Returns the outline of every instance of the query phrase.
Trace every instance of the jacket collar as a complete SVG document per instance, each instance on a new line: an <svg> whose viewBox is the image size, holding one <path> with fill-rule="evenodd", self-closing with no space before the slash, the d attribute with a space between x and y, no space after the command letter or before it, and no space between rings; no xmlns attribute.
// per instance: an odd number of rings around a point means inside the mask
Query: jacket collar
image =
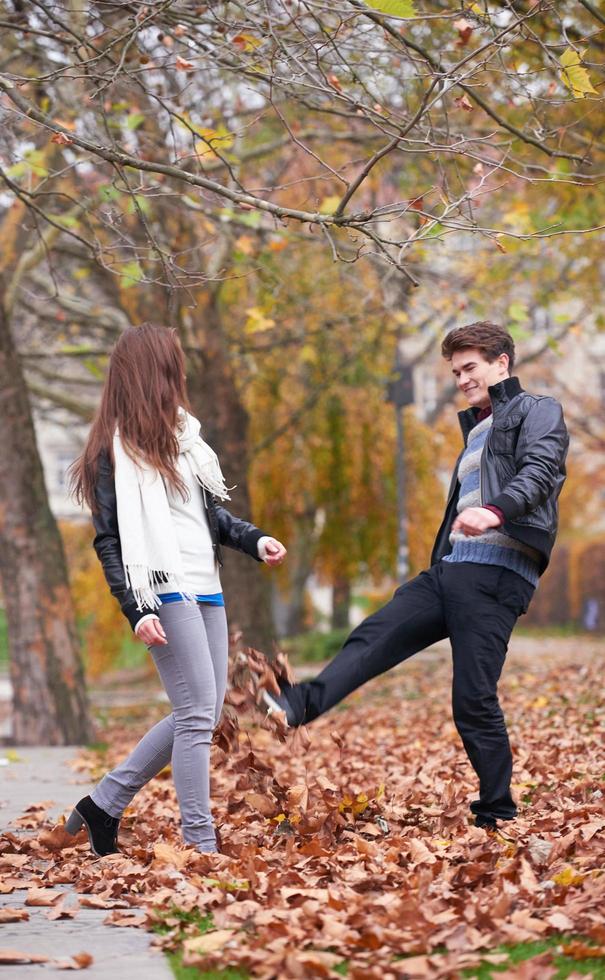
<svg viewBox="0 0 605 980"><path fill-rule="evenodd" d="M523 391L518 378L516 376L506 378L494 385L489 387L488 391L492 405L493 414L498 415L510 401ZM469 432L475 426L479 412L478 408L473 407L462 411L458 413L458 417L465 443L466 443Z"/></svg>

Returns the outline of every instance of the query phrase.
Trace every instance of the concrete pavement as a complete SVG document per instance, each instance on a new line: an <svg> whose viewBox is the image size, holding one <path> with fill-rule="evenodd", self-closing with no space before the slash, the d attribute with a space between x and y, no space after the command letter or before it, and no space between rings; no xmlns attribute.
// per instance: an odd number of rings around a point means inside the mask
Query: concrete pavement
<svg viewBox="0 0 605 980"><path fill-rule="evenodd" d="M83 976L92 980L172 980L173 974L164 955L150 946L151 934L138 929L103 925L106 910L80 908L74 919L49 920L46 916L47 908L27 907L30 920L1 924L0 929L0 948L47 955L62 960L83 952L90 953L94 962L83 971ZM54 818L67 811L77 800L90 791L91 784L69 767L68 763L77 753L77 748L29 748L0 749L0 773L0 827L19 833L32 833L10 827L28 804L50 800L54 801L49 813ZM43 964L0 966L0 980L24 980L50 978L65 980L66 971ZM24 908L26 890L16 890L9 894L0 896L0 908ZM77 893L68 885L61 884L60 890L70 893L65 907L77 906Z"/></svg>

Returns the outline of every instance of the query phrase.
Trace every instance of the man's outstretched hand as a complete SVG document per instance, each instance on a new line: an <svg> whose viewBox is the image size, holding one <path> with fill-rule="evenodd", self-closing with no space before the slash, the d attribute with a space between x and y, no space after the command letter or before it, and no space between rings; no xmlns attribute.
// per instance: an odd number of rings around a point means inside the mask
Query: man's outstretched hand
<svg viewBox="0 0 605 980"><path fill-rule="evenodd" d="M469 507L462 511L457 517L452 526L452 531L457 532L461 532L466 536L477 536L492 528L501 527L501 521L497 515L492 511L482 507Z"/></svg>

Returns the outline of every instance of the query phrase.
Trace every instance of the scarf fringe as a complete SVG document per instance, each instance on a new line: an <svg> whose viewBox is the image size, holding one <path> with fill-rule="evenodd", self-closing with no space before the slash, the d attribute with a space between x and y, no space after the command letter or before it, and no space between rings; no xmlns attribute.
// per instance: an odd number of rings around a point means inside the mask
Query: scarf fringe
<svg viewBox="0 0 605 980"><path fill-rule="evenodd" d="M150 569L142 565L129 565L124 567L126 583L132 592L139 612L149 609L155 610L161 608L162 602L156 591L158 585L165 584L167 577L177 579L176 574L163 571ZM178 587L177 591L184 601L196 602L195 595Z"/></svg>
<svg viewBox="0 0 605 980"><path fill-rule="evenodd" d="M204 491L207 491L221 500L232 500L228 492L236 489L236 485L230 488L223 483L216 482L206 473L202 474L195 472L194 474L195 478Z"/></svg>

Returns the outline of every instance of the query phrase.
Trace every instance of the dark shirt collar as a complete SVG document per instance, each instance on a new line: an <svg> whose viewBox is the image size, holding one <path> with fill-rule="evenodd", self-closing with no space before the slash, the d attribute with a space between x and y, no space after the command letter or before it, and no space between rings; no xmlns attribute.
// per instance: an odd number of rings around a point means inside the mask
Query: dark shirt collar
<svg viewBox="0 0 605 980"><path fill-rule="evenodd" d="M470 408L458 413L459 422L461 427L465 443L471 429L481 420L479 416L483 410L489 414L492 410L497 414L510 401L523 390L517 377L509 377L488 388L491 402L491 409L482 410L475 408Z"/></svg>

